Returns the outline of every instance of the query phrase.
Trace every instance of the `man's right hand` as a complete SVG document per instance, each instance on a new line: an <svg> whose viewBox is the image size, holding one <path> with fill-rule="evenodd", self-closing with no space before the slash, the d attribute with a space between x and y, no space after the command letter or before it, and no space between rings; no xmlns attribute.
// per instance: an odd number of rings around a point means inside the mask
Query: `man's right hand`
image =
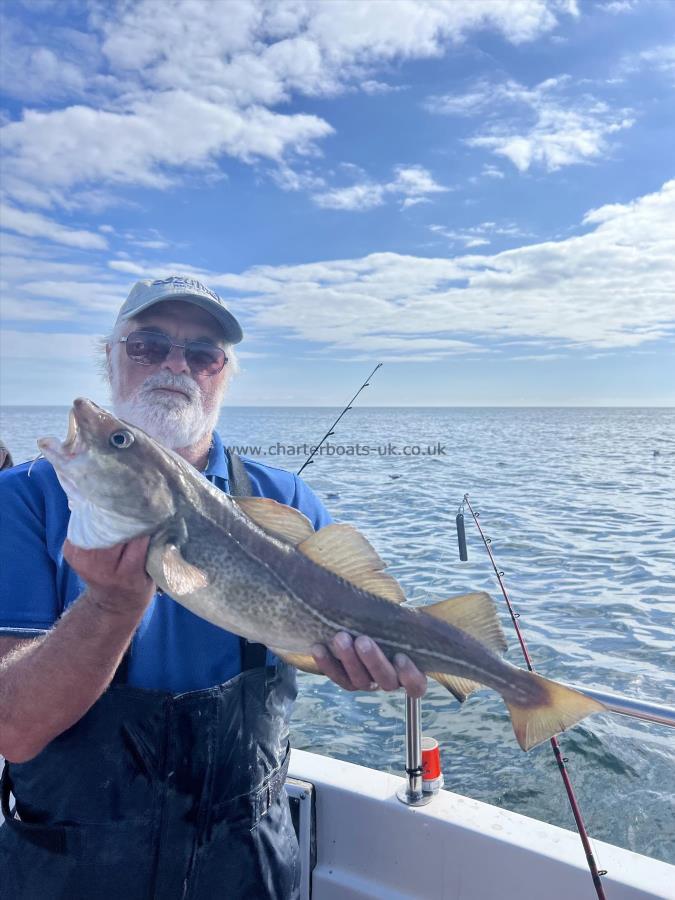
<svg viewBox="0 0 675 900"><path fill-rule="evenodd" d="M95 605L108 612L137 614L147 608L156 590L156 586L146 571L145 566L150 536L143 536L124 543L101 549L85 549L74 546L69 540L65 541L63 550L65 559L87 585L86 594Z"/></svg>

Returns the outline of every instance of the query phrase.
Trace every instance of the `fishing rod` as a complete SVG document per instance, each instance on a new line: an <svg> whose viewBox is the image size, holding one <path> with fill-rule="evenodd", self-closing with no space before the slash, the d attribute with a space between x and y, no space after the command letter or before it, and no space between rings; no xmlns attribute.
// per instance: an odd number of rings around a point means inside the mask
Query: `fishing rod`
<svg viewBox="0 0 675 900"><path fill-rule="evenodd" d="M478 521L480 514L473 509L469 500L469 495L465 494L457 514L456 520L460 558L463 562L468 559L464 521L464 505L468 507L489 557L516 632L527 667L531 672L535 671L523 636L518 621L521 613L515 612L504 583L504 571L498 568L490 546L492 540L485 535ZM584 850L598 900L607 900L600 876L607 874L607 870L598 869L591 843L566 765L568 758L563 756L557 738L553 736L550 742L564 785Z"/></svg>
<svg viewBox="0 0 675 900"><path fill-rule="evenodd" d="M334 434L334 429L346 412L352 408L352 405L360 393L366 387L370 385L370 380L382 365L382 363L378 363L348 403L344 408L317 445L314 448L297 473L299 476L305 468L314 462L313 458L317 453L327 438Z"/></svg>

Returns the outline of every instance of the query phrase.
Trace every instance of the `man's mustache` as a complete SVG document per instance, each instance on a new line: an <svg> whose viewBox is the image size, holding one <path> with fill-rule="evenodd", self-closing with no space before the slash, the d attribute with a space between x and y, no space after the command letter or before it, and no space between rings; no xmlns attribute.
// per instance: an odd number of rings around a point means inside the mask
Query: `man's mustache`
<svg viewBox="0 0 675 900"><path fill-rule="evenodd" d="M191 402L199 398L199 389L195 381L185 374L175 374L168 372L161 372L150 375L142 385L139 394L145 394L157 389L166 388L182 392L187 395Z"/></svg>

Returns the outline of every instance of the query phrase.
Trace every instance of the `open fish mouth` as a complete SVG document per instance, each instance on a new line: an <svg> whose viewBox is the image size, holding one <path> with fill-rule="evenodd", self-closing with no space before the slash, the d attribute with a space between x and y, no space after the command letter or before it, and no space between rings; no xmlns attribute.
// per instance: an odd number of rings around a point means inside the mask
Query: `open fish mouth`
<svg viewBox="0 0 675 900"><path fill-rule="evenodd" d="M86 446L82 438L75 411L71 409L69 413L68 428L65 439L61 442L58 438L50 436L38 439L37 444L44 456L53 463L59 462L62 464L71 460L85 452Z"/></svg>

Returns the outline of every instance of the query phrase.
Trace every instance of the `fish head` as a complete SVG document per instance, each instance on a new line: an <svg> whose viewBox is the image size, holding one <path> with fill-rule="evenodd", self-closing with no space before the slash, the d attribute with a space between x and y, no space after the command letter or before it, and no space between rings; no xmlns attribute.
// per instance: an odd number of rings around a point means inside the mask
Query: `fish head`
<svg viewBox="0 0 675 900"><path fill-rule="evenodd" d="M171 471L176 468L175 455L163 448L138 427L128 424L86 398L75 399L69 415L68 434L63 442L53 437L40 438L38 445L43 455L53 466L67 497L71 513L67 537L77 546L89 548L107 547L156 530L176 512L171 483Z"/></svg>

